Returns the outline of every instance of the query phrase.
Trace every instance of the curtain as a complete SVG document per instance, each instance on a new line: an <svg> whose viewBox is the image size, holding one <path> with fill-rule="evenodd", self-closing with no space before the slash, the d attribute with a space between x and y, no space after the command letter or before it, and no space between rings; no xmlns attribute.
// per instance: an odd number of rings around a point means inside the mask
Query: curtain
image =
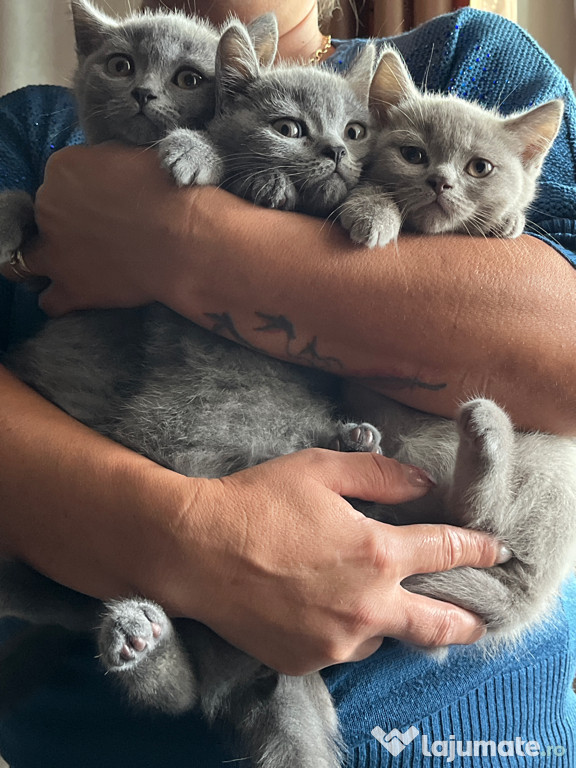
<svg viewBox="0 0 576 768"><path fill-rule="evenodd" d="M441 14L450 12L464 6L470 6L503 14L516 21L516 12L517 0L366 0L358 3L354 11L353 4L347 0L342 0L340 10L336 12L330 30L335 37L352 37L365 35L379 37L395 35L403 32Z"/></svg>

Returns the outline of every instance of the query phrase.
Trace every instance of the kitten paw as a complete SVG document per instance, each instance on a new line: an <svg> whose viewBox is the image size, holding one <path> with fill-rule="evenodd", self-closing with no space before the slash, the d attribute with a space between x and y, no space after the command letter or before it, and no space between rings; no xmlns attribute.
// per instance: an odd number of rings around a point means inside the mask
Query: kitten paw
<svg viewBox="0 0 576 768"><path fill-rule="evenodd" d="M339 218L341 224L348 231L353 242L372 248L377 246L382 248L397 238L401 227L401 217L399 209L391 199L376 189L362 188L356 194L352 193L341 207Z"/></svg>
<svg viewBox="0 0 576 768"><path fill-rule="evenodd" d="M340 426L338 433L330 443L329 449L342 452L359 452L382 453L380 446L381 436L380 432L372 425L368 423L354 424L356 423L347 423Z"/></svg>
<svg viewBox="0 0 576 768"><path fill-rule="evenodd" d="M107 612L100 630L98 641L103 665L110 670L128 669L137 665L172 634L172 629L169 619L161 608L153 602L137 599L116 601L107 604Z"/></svg>
<svg viewBox="0 0 576 768"><path fill-rule="evenodd" d="M220 158L205 132L185 129L176 129L159 142L159 153L162 165L172 176L179 187L195 184L200 186L217 185L222 181L222 170Z"/></svg>
<svg viewBox="0 0 576 768"><path fill-rule="evenodd" d="M495 237L508 238L512 239L518 237L523 233L525 226L525 216L521 213L510 213L505 216L490 230L489 234Z"/></svg>
<svg viewBox="0 0 576 768"><path fill-rule="evenodd" d="M282 210L293 210L296 202L296 195L294 187L288 176L280 171L264 171L262 172L255 172L247 184L242 184L239 193L243 197L250 200L259 206Z"/></svg>

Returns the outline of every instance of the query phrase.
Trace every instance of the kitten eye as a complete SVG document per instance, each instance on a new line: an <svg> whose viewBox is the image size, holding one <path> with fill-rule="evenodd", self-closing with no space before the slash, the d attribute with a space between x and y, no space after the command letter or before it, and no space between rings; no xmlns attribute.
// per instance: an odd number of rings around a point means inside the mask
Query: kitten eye
<svg viewBox="0 0 576 768"><path fill-rule="evenodd" d="M188 68L184 68L175 73L172 82L180 88L190 90L198 87L201 83L203 79L201 75L193 69Z"/></svg>
<svg viewBox="0 0 576 768"><path fill-rule="evenodd" d="M282 118L272 123L272 127L280 134L288 138L300 138L305 135L305 128L303 124L297 121L285 118Z"/></svg>
<svg viewBox="0 0 576 768"><path fill-rule="evenodd" d="M366 136L367 132L366 127L359 123L351 123L347 125L345 132L345 137L349 139L354 141L362 139Z"/></svg>
<svg viewBox="0 0 576 768"><path fill-rule="evenodd" d="M122 54L114 54L108 58L106 65L107 71L109 74L115 77L128 77L134 72L134 64L132 60L129 56Z"/></svg>
<svg viewBox="0 0 576 768"><path fill-rule="evenodd" d="M423 164L429 161L425 151L415 146L403 146L399 148L402 155L407 162L411 164Z"/></svg>
<svg viewBox="0 0 576 768"><path fill-rule="evenodd" d="M476 178L483 178L489 175L493 170L493 166L491 162L487 160L479 158L475 158L469 162L465 169L468 174Z"/></svg>

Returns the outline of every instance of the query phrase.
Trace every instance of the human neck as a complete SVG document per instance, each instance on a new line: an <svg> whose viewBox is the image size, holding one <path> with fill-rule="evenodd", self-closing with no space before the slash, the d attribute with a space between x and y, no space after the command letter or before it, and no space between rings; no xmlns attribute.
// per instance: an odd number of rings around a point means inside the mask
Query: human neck
<svg viewBox="0 0 576 768"><path fill-rule="evenodd" d="M298 59L308 60L322 47L323 37L318 27L317 0L196 0L192 3L187 0L172 0L172 2L161 2L157 0L146 0L142 6L157 9L173 8L188 11L193 7L196 14L205 17L217 25L221 24L232 14L245 23L266 12L273 11L277 17L279 30L278 58L283 60Z"/></svg>

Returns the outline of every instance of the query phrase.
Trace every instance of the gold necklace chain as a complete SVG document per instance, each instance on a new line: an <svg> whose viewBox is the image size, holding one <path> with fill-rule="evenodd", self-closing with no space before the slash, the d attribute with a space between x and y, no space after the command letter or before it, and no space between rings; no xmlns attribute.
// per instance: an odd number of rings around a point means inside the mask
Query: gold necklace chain
<svg viewBox="0 0 576 768"><path fill-rule="evenodd" d="M322 45L310 58L308 63L311 65L319 62L322 58L329 50L332 44L332 35L323 35L322 41Z"/></svg>

